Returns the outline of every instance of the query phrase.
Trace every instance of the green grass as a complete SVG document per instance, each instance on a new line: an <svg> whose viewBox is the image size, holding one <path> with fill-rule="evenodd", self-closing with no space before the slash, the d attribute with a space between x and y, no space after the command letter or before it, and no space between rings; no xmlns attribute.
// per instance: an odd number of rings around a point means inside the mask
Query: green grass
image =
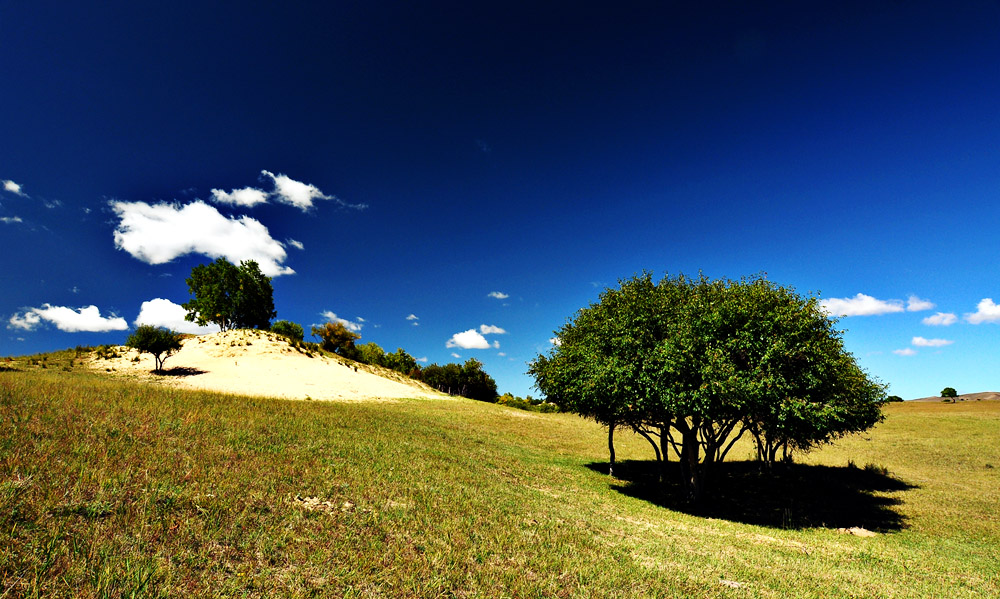
<svg viewBox="0 0 1000 599"><path fill-rule="evenodd" d="M291 402L172 390L35 365L31 371L0 370L0 597L919 597L1000 597L1000 402L890 405L887 421L868 434L843 440L770 477L738 462L717 475L717 500L694 512L650 484L649 447L640 439L617 435L622 479L606 476L606 435L598 426L567 414L537 414L466 400L377 403ZM881 532L871 539L840 533L835 528L857 525ZM750 453L750 445L734 450L739 458Z"/></svg>

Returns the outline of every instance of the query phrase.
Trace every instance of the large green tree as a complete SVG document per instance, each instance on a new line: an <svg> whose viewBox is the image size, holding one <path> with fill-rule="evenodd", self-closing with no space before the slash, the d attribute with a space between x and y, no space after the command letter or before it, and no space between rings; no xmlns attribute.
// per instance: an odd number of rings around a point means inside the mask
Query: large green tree
<svg viewBox="0 0 1000 599"><path fill-rule="evenodd" d="M609 427L628 427L651 442L657 460L663 465L671 452L677 456L690 500L702 498L714 464L722 462L738 439L749 433L757 444L759 457L769 464L797 449L804 450L851 432L865 430L879 421L885 398L885 387L870 378L843 347L841 334L813 297L806 297L759 277L737 281L675 276L656 282L647 272L603 293L598 302L583 309L555 334L557 342L549 353L538 356L529 366L538 388L559 407L592 418Z"/></svg>
<svg viewBox="0 0 1000 599"><path fill-rule="evenodd" d="M186 281L190 292L194 297L183 305L187 312L185 318L202 326L211 323L217 324L221 331L240 328L269 329L271 320L276 316L273 300L273 290L270 277L264 276L255 260L242 261L238 267L221 257L214 262L193 267L190 277Z"/></svg>

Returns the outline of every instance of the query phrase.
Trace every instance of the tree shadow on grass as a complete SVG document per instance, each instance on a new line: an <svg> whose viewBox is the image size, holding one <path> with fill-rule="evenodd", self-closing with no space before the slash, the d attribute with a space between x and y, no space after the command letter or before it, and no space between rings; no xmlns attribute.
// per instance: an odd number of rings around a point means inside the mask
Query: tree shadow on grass
<svg viewBox="0 0 1000 599"><path fill-rule="evenodd" d="M900 498L885 494L917 488L876 468L841 467L798 464L779 464L769 473L756 461L718 463L712 472L703 502L694 506L686 501L679 464L675 462L667 463L664 485L659 483L657 462L629 460L615 464L615 479L611 486L623 494L688 514L776 528L844 528L859 527L878 532L897 532L906 526L905 517L894 509L903 502ZM587 464L591 470L607 474L608 462Z"/></svg>
<svg viewBox="0 0 1000 599"><path fill-rule="evenodd" d="M173 368L157 371L153 370L153 374L160 376L183 377L199 375L207 373L207 371L192 367L173 367Z"/></svg>

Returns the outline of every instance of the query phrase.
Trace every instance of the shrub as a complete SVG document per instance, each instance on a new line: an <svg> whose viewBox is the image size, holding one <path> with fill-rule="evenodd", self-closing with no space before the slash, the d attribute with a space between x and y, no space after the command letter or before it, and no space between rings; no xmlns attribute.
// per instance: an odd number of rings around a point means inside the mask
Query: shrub
<svg viewBox="0 0 1000 599"><path fill-rule="evenodd" d="M271 327L271 331L277 334L282 335L296 341L302 341L304 338L304 328L299 324L285 320L277 320Z"/></svg>

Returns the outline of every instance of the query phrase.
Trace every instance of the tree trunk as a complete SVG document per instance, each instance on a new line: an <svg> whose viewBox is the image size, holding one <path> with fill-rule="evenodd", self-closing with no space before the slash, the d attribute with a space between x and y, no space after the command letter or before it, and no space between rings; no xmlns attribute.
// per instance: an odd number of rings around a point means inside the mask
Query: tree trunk
<svg viewBox="0 0 1000 599"><path fill-rule="evenodd" d="M704 478L699 458L700 450L698 439L698 430L695 426L682 431L683 442L681 464L688 501L694 504L701 502L704 489Z"/></svg>
<svg viewBox="0 0 1000 599"><path fill-rule="evenodd" d="M612 422L609 426L608 438L609 460L609 476L614 476L615 455L615 451L613 439L614 431L615 427L615 423Z"/></svg>

